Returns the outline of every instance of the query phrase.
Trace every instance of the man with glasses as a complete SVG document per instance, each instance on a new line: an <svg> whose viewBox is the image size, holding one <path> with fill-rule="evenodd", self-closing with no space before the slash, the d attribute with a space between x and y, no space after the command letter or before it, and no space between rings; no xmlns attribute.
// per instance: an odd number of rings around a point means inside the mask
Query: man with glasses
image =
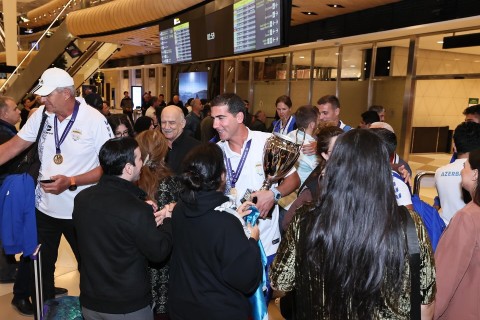
<svg viewBox="0 0 480 320"><path fill-rule="evenodd" d="M42 266L44 299L54 298L55 294L66 293L66 289L62 290L54 290L54 273L61 236L64 235L78 260L78 253L77 244L72 219L73 201L78 192L97 182L102 174L99 164L98 155L101 147L112 135L107 121L103 115L86 104L83 100L75 98L75 88L73 79L66 71L56 68L50 68L43 73L38 85L33 91L41 97L42 106L29 119L19 133L10 140L0 146L0 165L11 159L33 144L36 140L44 112L47 117L45 124L39 138L38 148L41 164L39 175L39 181L35 193L35 199L38 240L42 245Z"/></svg>

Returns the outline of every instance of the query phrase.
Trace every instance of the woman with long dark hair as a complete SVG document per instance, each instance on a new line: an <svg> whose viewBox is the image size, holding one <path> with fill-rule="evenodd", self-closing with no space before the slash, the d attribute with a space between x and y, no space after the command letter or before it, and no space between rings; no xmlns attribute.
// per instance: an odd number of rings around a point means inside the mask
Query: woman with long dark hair
<svg viewBox="0 0 480 320"><path fill-rule="evenodd" d="M316 208L296 215L283 238L271 271L272 287L282 291L295 290L295 319L410 319L410 271L404 226L410 217L397 207L388 158L388 152L378 136L368 130L356 129L339 136L325 170L319 202ZM435 274L432 250L424 227L419 217L410 211L418 235L421 262L420 283L422 319L432 319L435 294Z"/></svg>
<svg viewBox="0 0 480 320"><path fill-rule="evenodd" d="M170 318L175 319L246 320L251 313L248 298L258 287L262 276L262 266L257 242L259 238L258 226L247 226L251 238L247 238L241 224L236 216L225 211L222 205L229 200L223 193L225 182L225 170L222 151L216 144L203 144L193 149L184 161L184 170L180 177L185 189L172 214L172 223L174 238L174 247L171 260L169 298L170 310ZM248 204L243 204L237 212L247 212Z"/></svg>
<svg viewBox="0 0 480 320"><path fill-rule="evenodd" d="M315 169L311 173L300 187L298 192L298 196L292 204L285 215L281 225L283 232L287 229L289 224L293 218L297 209L304 204L311 203L318 200L318 193L320 190L321 181L323 177L326 164L329 158L336 140L338 136L344 133L344 131L338 127L329 125L321 128L316 136L317 145L316 152L318 163Z"/></svg>
<svg viewBox="0 0 480 320"><path fill-rule="evenodd" d="M131 124L129 120L125 114L113 114L109 116L108 115L107 120L110 126L111 127L115 137L128 137L126 136L132 137L134 136L134 132Z"/></svg>
<svg viewBox="0 0 480 320"><path fill-rule="evenodd" d="M148 200L153 201L157 208L172 211L175 203L177 202L181 187L180 183L173 177L164 160L168 150L168 144L166 139L159 130L148 130L140 133L135 138L138 142L144 164L142 168L138 186L147 193ZM169 268L168 261L161 264L150 263L149 268L150 280L152 288L152 304L154 308L155 319L168 319L167 314L168 309L167 304L168 296Z"/></svg>
<svg viewBox="0 0 480 320"><path fill-rule="evenodd" d="M461 172L462 182L462 187L470 193L472 200L454 215L439 242L435 254L437 270L437 280L438 288L437 301L435 307L435 319L458 319L467 320L480 319L480 311L479 307L480 295L479 287L480 281L480 190L479 176L480 164L480 149L470 152Z"/></svg>

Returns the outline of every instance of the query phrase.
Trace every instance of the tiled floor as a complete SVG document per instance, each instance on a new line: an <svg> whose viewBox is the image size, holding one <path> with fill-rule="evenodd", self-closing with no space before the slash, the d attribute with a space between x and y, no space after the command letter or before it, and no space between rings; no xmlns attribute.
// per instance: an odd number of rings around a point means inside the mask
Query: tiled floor
<svg viewBox="0 0 480 320"><path fill-rule="evenodd" d="M55 277L57 286L68 288L70 295L79 295L79 274L77 270L75 259L67 242L62 238L56 269ZM413 178L417 173L424 171L434 171L439 167L450 162L451 154L416 154L410 156L409 163L413 171L412 184ZM12 284L0 284L0 320L23 320L29 318L19 315L12 307L10 303L12 299ZM431 179L423 179L420 190L420 195L422 199L433 204L433 197L437 194ZM280 314L276 305L272 302L269 306L269 320L279 320L283 319Z"/></svg>

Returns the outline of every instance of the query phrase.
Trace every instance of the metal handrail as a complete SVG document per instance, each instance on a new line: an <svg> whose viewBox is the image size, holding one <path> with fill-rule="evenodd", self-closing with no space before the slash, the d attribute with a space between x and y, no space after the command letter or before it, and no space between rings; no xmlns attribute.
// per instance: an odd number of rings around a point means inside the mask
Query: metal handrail
<svg viewBox="0 0 480 320"><path fill-rule="evenodd" d="M53 25L57 22L59 18L74 0L71 0L63 6L63 8L58 14L48 27L37 41L38 45L42 40L50 31ZM23 63L28 59L31 54L35 49L34 45L12 73L10 75L0 88L0 92L3 92L4 89L11 79L18 71Z"/></svg>
<svg viewBox="0 0 480 320"><path fill-rule="evenodd" d="M424 171L419 173L415 176L414 181L413 194L419 195L420 190L420 186L422 178L427 177L433 177L435 176L435 172L431 171Z"/></svg>

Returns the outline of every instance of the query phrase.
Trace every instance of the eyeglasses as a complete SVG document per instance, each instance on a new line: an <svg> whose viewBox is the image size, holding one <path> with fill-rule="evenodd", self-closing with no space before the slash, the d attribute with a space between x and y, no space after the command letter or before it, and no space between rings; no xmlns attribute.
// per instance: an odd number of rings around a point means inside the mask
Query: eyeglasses
<svg viewBox="0 0 480 320"><path fill-rule="evenodd" d="M126 130L122 132L115 132L115 137L125 137L129 136L129 132L130 131Z"/></svg>

